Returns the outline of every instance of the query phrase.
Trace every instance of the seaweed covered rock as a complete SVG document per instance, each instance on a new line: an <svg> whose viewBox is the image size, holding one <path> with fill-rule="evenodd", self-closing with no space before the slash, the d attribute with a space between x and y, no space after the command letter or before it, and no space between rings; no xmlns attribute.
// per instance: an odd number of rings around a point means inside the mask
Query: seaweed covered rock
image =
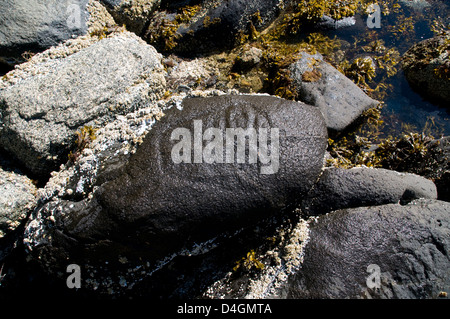
<svg viewBox="0 0 450 319"><path fill-rule="evenodd" d="M423 198L436 199L437 195L436 187L432 181L417 175L397 172L384 169L376 169L360 167L351 169L331 168L325 170L309 195L309 199L304 201L302 205L303 210L309 214L314 215L325 214L338 209L346 208L381 205L391 203L406 203L415 199Z"/></svg>
<svg viewBox="0 0 450 319"><path fill-rule="evenodd" d="M280 11L284 1L276 0L265 1L259 0L228 0L226 1L204 1L199 4L181 7L174 10L165 10L155 13L144 36L147 41L161 51L168 51L191 55L233 48L236 45L253 36L274 21Z"/></svg>
<svg viewBox="0 0 450 319"><path fill-rule="evenodd" d="M318 218L318 222L311 224L309 241L305 248L303 262L300 268L276 294L278 297L295 298L437 298L442 291L446 292L450 291L450 227L449 220L450 204L442 201L421 199L414 201L405 206L396 204L340 210Z"/></svg>
<svg viewBox="0 0 450 319"><path fill-rule="evenodd" d="M165 83L165 72L161 63L161 56L155 49L133 34L124 32L114 34L100 41L88 37L75 40L37 55L32 60L6 75L0 83L0 145L20 161L33 173L38 176L44 176L66 161L69 151L75 145L82 146L83 141L75 141L76 131L80 131L85 127L95 127L113 120L116 116L148 106L149 101L158 99L163 94Z"/></svg>
<svg viewBox="0 0 450 319"><path fill-rule="evenodd" d="M341 132L347 128L353 123L367 110L376 106L379 102L372 99L366 94L353 82L328 63L324 61L322 56L318 53L313 55L305 52L300 52L298 60L289 67L294 86L297 91L300 100L311 105L318 107L324 116L328 128L331 133Z"/></svg>
<svg viewBox="0 0 450 319"><path fill-rule="evenodd" d="M400 172L406 172L422 176L434 182L437 188L438 198L440 200L450 201L450 137L446 136L436 139L431 136L426 136L425 134L412 133L403 135L399 140L387 141L376 151L382 157L381 166L388 169Z"/></svg>
<svg viewBox="0 0 450 319"><path fill-rule="evenodd" d="M413 89L424 96L445 106L448 107L450 100L450 90L448 89L450 85L450 58L449 54L450 44L450 33L448 30L446 33L420 42L409 49L404 55L402 59L402 65L406 78Z"/></svg>
<svg viewBox="0 0 450 319"><path fill-rule="evenodd" d="M27 51L36 52L42 51L71 38L86 34L88 28L87 23L89 15L87 9L88 0L45 1L4 0L2 3L2 9L0 13L0 58L5 62L14 64L16 60L21 58L22 54Z"/></svg>
<svg viewBox="0 0 450 319"><path fill-rule="evenodd" d="M112 268L119 256L126 257L130 263L148 261L154 266L156 261L172 254L195 246L226 233L231 233L277 215L295 205L307 194L320 173L327 142L327 134L321 113L312 106L268 96L226 96L186 99L179 105L170 109L160 121L156 122L135 153L122 165L115 165L116 169L104 170L96 179L95 185L83 198L75 200L69 196L51 196L35 213L27 228L25 241L32 252L32 257L50 271L58 271L56 260L64 262L69 259L87 264L103 264L106 260ZM242 129L249 135L237 141L229 129ZM257 129L258 149L254 148L256 140L251 128ZM241 149L246 138L250 146ZM226 157L235 152L236 157ZM106 165L96 162L97 167Z"/></svg>
<svg viewBox="0 0 450 319"><path fill-rule="evenodd" d="M157 10L162 0L100 0L114 18L117 24L122 25L126 25L126 29L139 35L144 31L145 27L150 19L153 12Z"/></svg>

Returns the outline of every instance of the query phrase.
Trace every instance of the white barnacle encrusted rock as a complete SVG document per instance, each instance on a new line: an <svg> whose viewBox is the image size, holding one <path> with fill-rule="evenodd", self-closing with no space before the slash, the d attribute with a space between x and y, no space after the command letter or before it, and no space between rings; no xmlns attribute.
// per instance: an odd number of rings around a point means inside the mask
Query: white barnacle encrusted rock
<svg viewBox="0 0 450 319"><path fill-rule="evenodd" d="M288 227L283 226L278 229L275 235L279 242L275 247L270 250L264 252L257 258L263 261L265 266L257 273L253 273L252 276L240 276L236 277L235 273L230 272L207 288L203 294L203 297L216 299L221 298L232 297L248 299L265 299L275 297L279 297L278 292L288 281L286 281L300 269L304 258L305 251L310 239L310 225L316 221L316 217L311 217L306 220L300 218L298 222ZM299 209L295 212L300 214Z"/></svg>
<svg viewBox="0 0 450 319"><path fill-rule="evenodd" d="M37 204L36 193L37 189L30 179L25 176L12 172L5 171L0 168L0 239L15 229L21 224L36 205Z"/></svg>
<svg viewBox="0 0 450 319"><path fill-rule="evenodd" d="M58 168L60 163L65 161L76 131L86 126L99 127L111 122L119 115L150 107L151 103L160 99L165 91L165 72L161 62L162 57L154 48L132 33L126 32L116 32L103 39L87 36L72 40L35 56L28 62L6 75L0 83L0 93L2 126L0 128L0 145L14 155L32 172L40 176Z"/></svg>
<svg viewBox="0 0 450 319"><path fill-rule="evenodd" d="M276 250L276 255L279 259L279 263L276 263L276 266L270 266L265 268L262 273L257 279L251 280L245 298L250 299L255 299L270 298L283 283L300 268L304 255L304 250L309 240L309 225L315 218L311 218L307 220L301 219L286 236L286 238ZM271 251L271 255L274 255L274 251Z"/></svg>

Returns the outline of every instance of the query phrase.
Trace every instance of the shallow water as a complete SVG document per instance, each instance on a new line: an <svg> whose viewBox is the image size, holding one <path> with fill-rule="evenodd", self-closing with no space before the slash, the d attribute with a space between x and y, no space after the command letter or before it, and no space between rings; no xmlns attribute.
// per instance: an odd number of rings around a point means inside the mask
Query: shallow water
<svg viewBox="0 0 450 319"><path fill-rule="evenodd" d="M400 6L397 12L391 12L388 16L381 15L381 28L368 29L366 16L356 15L356 21L354 25L338 29L320 30L321 33L331 38L335 36L346 44L350 49L345 50L345 58L351 62L354 58L374 54L364 51L363 47L376 40L383 40L385 48L397 50L401 56L414 44L434 36L432 29L433 21L438 19L445 24L450 25L450 2L438 0L416 0L416 7L412 8L405 4L407 0L399 2ZM397 72L394 76L381 79L386 85L392 85L392 89L384 91L387 93L383 99L382 119L384 123L381 128L381 137L397 137L406 132L423 132L437 137L450 134L450 109L440 105L434 104L426 100L411 89L401 70L400 64L395 65ZM372 83L368 82L373 88L381 78L377 76ZM402 27L406 26L406 30L402 31ZM429 6L423 7L427 2Z"/></svg>

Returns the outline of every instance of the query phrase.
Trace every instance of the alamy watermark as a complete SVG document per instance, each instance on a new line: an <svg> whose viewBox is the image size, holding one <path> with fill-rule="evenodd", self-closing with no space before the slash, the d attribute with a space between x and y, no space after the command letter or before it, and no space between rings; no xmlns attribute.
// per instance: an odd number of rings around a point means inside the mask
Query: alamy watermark
<svg viewBox="0 0 450 319"><path fill-rule="evenodd" d="M81 269L79 265L75 264L71 264L67 266L66 271L66 272L71 274L66 278L66 284L69 289L77 288L77 289L81 288Z"/></svg>
<svg viewBox="0 0 450 319"><path fill-rule="evenodd" d="M369 264L367 268L367 272L371 274L366 278L366 284L369 289L379 289L381 286L381 271L380 267L376 264Z"/></svg>
<svg viewBox="0 0 450 319"><path fill-rule="evenodd" d="M367 27L371 29L376 28L381 28L381 8L379 4L375 3L369 5L367 9L368 17L366 23L367 23Z"/></svg>
<svg viewBox="0 0 450 319"><path fill-rule="evenodd" d="M194 128L193 132L186 128L176 128L171 135L171 141L179 141L173 146L171 154L172 161L176 164L184 163L195 164L199 164L203 163L210 164L216 163L217 164L242 164L246 163L251 164L260 164L260 174L274 174L278 172L279 168L279 128L271 128L226 128L224 133L222 129L218 128L208 128L203 133L203 124L202 120L194 120Z"/></svg>

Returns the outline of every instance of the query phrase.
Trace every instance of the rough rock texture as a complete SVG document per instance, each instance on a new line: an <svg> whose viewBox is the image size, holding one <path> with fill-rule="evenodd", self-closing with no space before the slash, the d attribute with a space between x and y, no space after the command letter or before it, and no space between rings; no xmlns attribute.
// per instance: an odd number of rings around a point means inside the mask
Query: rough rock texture
<svg viewBox="0 0 450 319"><path fill-rule="evenodd" d="M0 169L0 239L18 227L25 219L32 210L37 204L36 192L37 190L30 180L25 176L10 172Z"/></svg>
<svg viewBox="0 0 450 319"><path fill-rule="evenodd" d="M0 15L0 58L7 62L12 58L11 62L15 62L14 58L20 58L25 51L42 51L63 41L81 35L86 34L87 28L88 13L86 7L89 0L67 0L63 1L57 0L40 1L18 0L3 0Z"/></svg>
<svg viewBox="0 0 450 319"><path fill-rule="evenodd" d="M130 112L148 106L149 102L157 99L162 95L165 85L164 72L161 62L161 55L153 48L131 33L119 33L102 40L71 54L56 52L57 57L40 60L39 56L29 62L25 72L17 72L18 79L13 75L7 75L4 87L0 92L1 131L0 138L0 146L14 155L34 174L43 175L56 168L61 161L67 160L68 149L73 145L75 132L86 125L97 126L112 120L116 115Z"/></svg>
<svg viewBox="0 0 450 319"><path fill-rule="evenodd" d="M323 114L328 128L332 132L338 132L342 131L349 126L362 115L365 110L376 106L379 103L365 94L358 86L328 63L324 62L322 57L319 53L312 55L305 52L300 52L298 60L289 67L294 83L299 95L299 99L306 103L313 105L319 108Z"/></svg>
<svg viewBox="0 0 450 319"><path fill-rule="evenodd" d="M450 85L450 76L449 78L450 60L449 52L450 44L450 32L447 32L446 34L422 41L410 48L404 55L402 59L402 67L407 80L413 89L424 96L434 101L439 102L448 107L450 100L450 90L448 89Z"/></svg>
<svg viewBox="0 0 450 319"><path fill-rule="evenodd" d="M163 63L168 66L170 65L166 79L167 83L167 88L175 91L188 91L198 86L211 86L215 84L220 73L220 72L213 62L207 58L196 59L188 61L180 60L182 61L176 61L168 58L163 60Z"/></svg>
<svg viewBox="0 0 450 319"><path fill-rule="evenodd" d="M441 291L450 292L450 225L449 221L450 203L433 200L417 200L405 206L394 204L372 207L349 209L337 211L325 216L319 217L317 223L311 225L309 242L306 247L303 263L300 269L276 295L283 298L437 298ZM376 272L378 265L380 286L376 289Z"/></svg>
<svg viewBox="0 0 450 319"><path fill-rule="evenodd" d="M404 203L420 198L437 199L437 194L436 187L432 181L417 175L401 173L383 169L361 168L346 169L336 168L326 169L309 195L310 198L302 203L302 209L309 214L314 215L326 214L331 211L343 208L380 205L399 202Z"/></svg>
<svg viewBox="0 0 450 319"><path fill-rule="evenodd" d="M234 232L240 228L252 225L293 205L309 191L321 170L327 139L325 126L320 112L311 106L267 96L228 96L186 99L179 107L170 109L160 121L155 124L138 149L125 166L118 165L116 170L112 169L97 176L93 192L83 201L54 198L38 210L27 228L26 243L43 265L53 268L50 260L63 260L67 257L94 263L106 260L112 263L120 254L130 260L142 258L151 261L203 242L227 232ZM176 144L170 140L173 130L180 127L192 129L193 120L202 119L204 131L209 127L219 128L257 126L279 128L280 136L279 169L277 173L264 175L260 171L262 164L206 164L174 164L171 157L172 147Z"/></svg>
<svg viewBox="0 0 450 319"><path fill-rule="evenodd" d="M139 35L143 32L148 20L151 19L151 15L159 6L162 0L99 0L103 3L115 20L119 25L126 25L127 30L131 31Z"/></svg>
<svg viewBox="0 0 450 319"><path fill-rule="evenodd" d="M243 47L241 51L235 61L234 67L233 68L240 70L247 70L259 64L263 55L263 51L261 49L247 45Z"/></svg>
<svg viewBox="0 0 450 319"><path fill-rule="evenodd" d="M96 0L89 0L88 4L87 9L89 13L89 19L87 23L88 25L88 34L100 34L109 28L118 27L118 26L114 19L104 6L100 2Z"/></svg>
<svg viewBox="0 0 450 319"><path fill-rule="evenodd" d="M207 239L226 230L248 225L253 220L275 213L296 201L310 189L315 181L322 165L326 134L320 114L309 106L294 102L288 102L278 98L263 96L231 96L205 99L193 99L184 101L181 112L176 109L169 113L155 126L128 165L123 175L112 182L105 184L99 192L97 198L104 211L127 224L150 219L153 225L146 225L142 230L143 236L161 235L177 245L189 238ZM193 132L193 120L203 119L203 128L219 128L225 136L225 128L278 128L280 132L279 167L268 173L263 172L264 164L235 164L235 160L231 163L174 164L170 157L174 143L168 143L172 130L179 127L188 128ZM260 154L264 152L260 147ZM130 205L131 198L134 203Z"/></svg>

